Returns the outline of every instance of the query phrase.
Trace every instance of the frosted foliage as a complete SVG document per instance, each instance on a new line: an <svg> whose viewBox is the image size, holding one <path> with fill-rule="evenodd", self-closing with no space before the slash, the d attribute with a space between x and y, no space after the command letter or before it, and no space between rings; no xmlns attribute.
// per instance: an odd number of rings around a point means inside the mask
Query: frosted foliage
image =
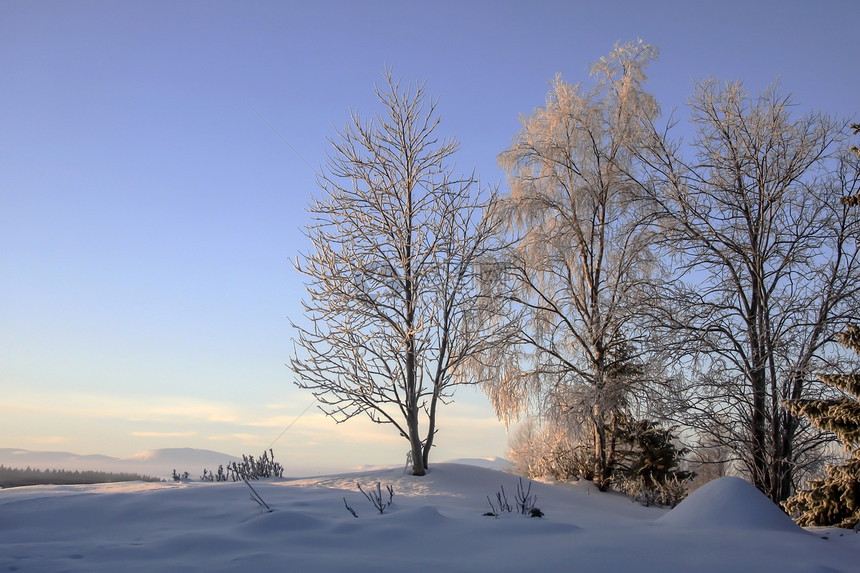
<svg viewBox="0 0 860 573"><path fill-rule="evenodd" d="M581 438L574 429L556 424L540 425L533 420L528 420L517 426L510 440L508 456L515 466L517 473L533 478L550 477L561 482L580 477L589 479L593 478L593 461L588 460L587 449L582 447Z"/></svg>
<svg viewBox="0 0 860 573"><path fill-rule="evenodd" d="M645 216L635 195L640 170L633 149L639 145L658 110L654 98L642 89L645 65L656 56L655 48L640 43L620 46L592 67L596 82L591 90L555 78L544 107L537 108L524 122L511 148L500 155L500 165L507 171L510 191L489 215L504 226L506 248L501 264L503 275L492 283L495 296L505 301L521 325L513 347L494 360L495 374L485 387L499 416L509 422L530 411L549 416L571 415L587 430L601 480L607 476L604 427L609 413L623 406L635 381L620 365L636 363L641 371L649 361L645 350L648 333L636 322L637 305L647 294L656 263L649 246L654 236L644 224Z"/></svg>

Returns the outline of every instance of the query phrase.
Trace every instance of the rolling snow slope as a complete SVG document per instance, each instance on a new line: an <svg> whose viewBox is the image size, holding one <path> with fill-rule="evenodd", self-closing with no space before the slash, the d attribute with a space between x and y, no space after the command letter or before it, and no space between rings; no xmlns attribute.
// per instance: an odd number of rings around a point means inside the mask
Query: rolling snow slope
<svg viewBox="0 0 860 573"><path fill-rule="evenodd" d="M446 571L560 571L763 572L856 571L860 558L860 536L845 530L805 531L771 511L770 502L750 486L725 478L704 486L672 511L642 507L620 494L599 492L588 482L569 484L534 483L532 491L546 516L538 519L508 513L496 518L481 515L490 509L486 496L494 497L503 485L512 502L518 478L492 469L458 464L435 464L424 478L404 475L401 467L317 478L253 481L253 486L273 511L266 512L250 499L250 491L244 483L136 483L83 486L35 486L0 491L0 571L79 572L209 571L396 571L416 569ZM380 515L357 490L356 483L372 488L377 482L394 487L393 505ZM355 509L358 519L345 510L345 502Z"/></svg>

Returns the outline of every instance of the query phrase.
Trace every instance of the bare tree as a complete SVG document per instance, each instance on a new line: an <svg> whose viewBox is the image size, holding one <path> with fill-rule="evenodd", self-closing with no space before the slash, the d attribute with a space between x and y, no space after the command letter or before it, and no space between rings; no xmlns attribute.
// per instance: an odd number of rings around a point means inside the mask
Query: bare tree
<svg viewBox="0 0 860 573"><path fill-rule="evenodd" d="M490 218L505 224L504 238L515 242L503 255L502 276L491 285L521 323L512 345L495 358L496 375L484 386L499 416L509 422L532 411L553 419L545 427L565 426L586 435L596 484L603 489L609 486L611 453L606 431L614 415L627 406L634 381L647 373L647 333L637 320L640 301L649 294L656 262L650 250L651 233L645 224L648 217L635 197L636 147L644 143L645 129L659 111L655 99L643 90L644 68L656 55L656 48L639 42L620 46L592 67L597 84L590 91L555 78L545 104L523 120L523 127L510 149L500 155L500 163L507 171L511 192L500 201Z"/></svg>
<svg viewBox="0 0 860 573"><path fill-rule="evenodd" d="M822 390L814 375L844 357L834 347L834 337L857 312L860 263L854 239L859 229L857 215L840 203L840 197L857 192L858 174L856 162L834 153L845 127L822 114L792 115L792 102L773 86L754 98L738 83L720 83L710 80L700 83L690 101L696 134L689 147L696 159L685 162L680 151L654 129L649 166L659 183L645 189L662 221L661 234L674 265L661 321L667 341L681 333L679 350L691 360L682 362L691 383L683 397L686 419L693 429L731 449L753 483L775 501L785 500L820 450L822 435L790 414L780 402L814 396Z"/></svg>
<svg viewBox="0 0 860 573"><path fill-rule="evenodd" d="M427 104L423 84L404 89L386 73L386 85L375 88L385 112L366 122L355 113L337 138L330 141L332 148L324 174L318 178L322 196L311 203L313 222L306 230L314 251L300 256L295 267L306 276L308 297L303 303L309 326L295 326L299 334L291 366L298 375L297 386L312 390L325 413L340 422L363 413L376 423L391 424L408 440L414 475L424 475L436 432L436 410L451 394L455 385L475 382L464 367L498 338L491 322L478 318L487 299L477 295L475 275L479 263L490 254L488 238L493 232L490 222L481 220L482 211L493 199L493 193L479 194L475 177L455 178L448 163L458 146L457 141L437 139L436 101Z"/></svg>

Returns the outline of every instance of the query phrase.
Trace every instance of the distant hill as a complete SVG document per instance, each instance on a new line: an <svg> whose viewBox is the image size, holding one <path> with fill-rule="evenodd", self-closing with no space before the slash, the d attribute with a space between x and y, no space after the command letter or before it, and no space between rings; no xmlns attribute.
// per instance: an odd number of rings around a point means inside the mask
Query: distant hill
<svg viewBox="0 0 860 573"><path fill-rule="evenodd" d="M241 463L241 458L212 450L191 448L167 448L148 450L122 459L104 455L87 455L58 451L35 451L18 448L0 448L0 465L10 468L48 470L87 471L118 473L130 473L169 479L174 469L179 473L188 472L191 478L198 479L205 469L216 473L219 465L226 465L234 461ZM275 449L275 460L286 466L286 475L293 477L331 474L344 472L343 468L305 467ZM446 461L504 471L512 471L514 464L502 458L488 457L484 458L463 458ZM350 471L367 470L401 466L395 465L352 467ZM260 456L262 452L249 451L244 453Z"/></svg>
<svg viewBox="0 0 860 573"><path fill-rule="evenodd" d="M514 468L514 464L510 461L504 458L496 457L488 457L484 458L462 458L450 460L447 460L448 463L456 463L474 466L506 472L513 472Z"/></svg>
<svg viewBox="0 0 860 573"><path fill-rule="evenodd" d="M0 448L0 465L12 468L29 468L46 470L53 469L60 469L74 471L121 471L116 468L117 458L101 455L81 455L67 452L51 451L33 451L16 448Z"/></svg>
<svg viewBox="0 0 860 573"><path fill-rule="evenodd" d="M12 468L28 468L47 470L91 471L124 473L133 473L163 477L169 477L174 469L181 473L186 471L196 478L202 473L204 468L215 471L219 465L242 460L233 456L209 450L189 448L170 448L151 450L139 453L127 458L117 458L101 455L81 455L67 452L45 451L34 451L12 448L0 448L0 465Z"/></svg>

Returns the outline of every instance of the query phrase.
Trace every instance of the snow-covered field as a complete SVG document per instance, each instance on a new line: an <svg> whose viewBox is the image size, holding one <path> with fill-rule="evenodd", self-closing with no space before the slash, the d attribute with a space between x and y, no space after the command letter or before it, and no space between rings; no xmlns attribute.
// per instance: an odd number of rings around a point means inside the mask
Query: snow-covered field
<svg viewBox="0 0 860 573"><path fill-rule="evenodd" d="M233 571L500 571L741 572L860 572L860 535L837 529L802 530L748 484L736 478L722 478L700 488L673 510L641 507L620 494L599 492L588 482L561 485L534 483L532 490L545 517L536 519L508 513L496 518L481 515L491 509L487 501L503 487L513 502L518 478L487 467L451 463L434 465L426 477L412 477L399 468L323 477L252 482L254 487L273 511L265 513L252 499L245 483L133 483L84 486L34 486L0 491L0 571L66 572ZM356 488L356 482L369 487L379 483L394 487L393 504L381 516ZM343 498L359 515L355 519L345 507Z"/></svg>

